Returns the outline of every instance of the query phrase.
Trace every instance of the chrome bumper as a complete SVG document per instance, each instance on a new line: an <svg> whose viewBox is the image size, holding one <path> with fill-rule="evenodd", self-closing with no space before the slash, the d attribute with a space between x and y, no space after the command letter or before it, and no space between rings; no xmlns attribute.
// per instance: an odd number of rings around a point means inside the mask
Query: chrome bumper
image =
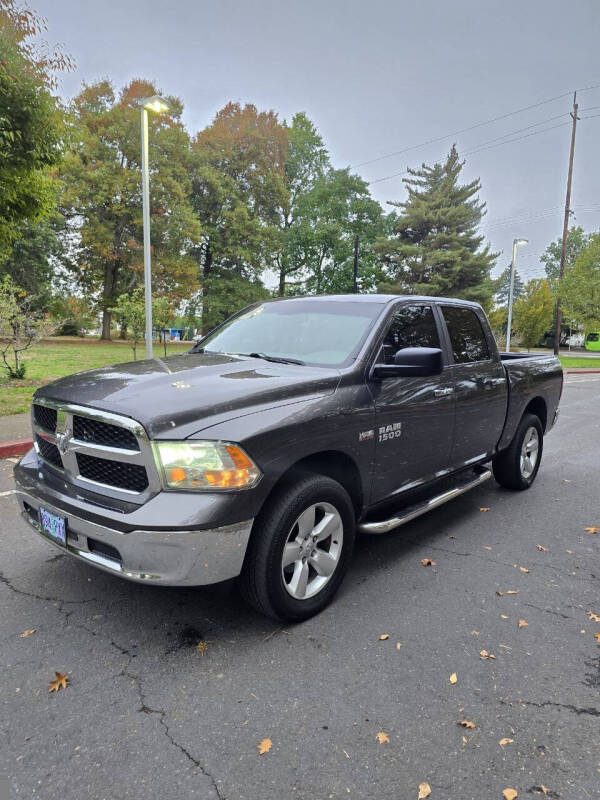
<svg viewBox="0 0 600 800"><path fill-rule="evenodd" d="M139 530L123 532L82 519L53 506L45 501L41 503L32 495L17 487L17 498L23 518L43 539L62 552L66 552L109 573L138 582L175 586L198 586L216 583L238 576L241 570L253 520L206 530L173 531ZM40 504L49 512L67 519L67 547L52 540L42 531L39 520Z"/></svg>

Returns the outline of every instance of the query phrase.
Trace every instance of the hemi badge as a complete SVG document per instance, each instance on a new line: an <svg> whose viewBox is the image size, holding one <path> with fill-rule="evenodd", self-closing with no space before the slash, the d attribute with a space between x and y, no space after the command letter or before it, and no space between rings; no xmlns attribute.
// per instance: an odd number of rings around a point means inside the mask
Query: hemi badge
<svg viewBox="0 0 600 800"><path fill-rule="evenodd" d="M373 429L365 431L359 432L359 442L372 439L374 438L374 431Z"/></svg>

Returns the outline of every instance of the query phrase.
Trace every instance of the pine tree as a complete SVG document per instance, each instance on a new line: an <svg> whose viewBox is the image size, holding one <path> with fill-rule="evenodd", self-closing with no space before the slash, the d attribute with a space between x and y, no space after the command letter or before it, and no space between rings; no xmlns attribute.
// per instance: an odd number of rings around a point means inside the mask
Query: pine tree
<svg viewBox="0 0 600 800"><path fill-rule="evenodd" d="M478 196L481 186L479 179L462 185L458 180L465 161L460 161L456 147L453 145L445 162L408 170L410 177L404 180L409 195L405 203L394 203L400 210L393 236L379 243L378 249L383 259L389 280L380 290L400 293L454 296L489 304L494 288L489 274L498 254L491 253L477 229L485 213L485 203L479 201Z"/></svg>
<svg viewBox="0 0 600 800"><path fill-rule="evenodd" d="M509 264L494 282L494 300L498 306L504 306L508 304L510 289L510 281L511 265ZM515 270L513 289L513 302L515 302L522 296L525 291L525 286L517 270Z"/></svg>

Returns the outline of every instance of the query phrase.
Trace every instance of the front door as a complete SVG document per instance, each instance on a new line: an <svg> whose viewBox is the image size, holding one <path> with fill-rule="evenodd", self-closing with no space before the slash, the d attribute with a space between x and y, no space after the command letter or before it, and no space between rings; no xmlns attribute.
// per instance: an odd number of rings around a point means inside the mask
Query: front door
<svg viewBox="0 0 600 800"><path fill-rule="evenodd" d="M449 337L453 365L448 368L448 375L455 388L456 409L452 461L454 467L466 466L471 462L481 461L492 455L503 428L506 414L507 394L507 380L505 371L494 343L489 340L477 311L463 306L442 305L441 310Z"/></svg>
<svg viewBox="0 0 600 800"><path fill-rule="evenodd" d="M376 442L372 497L373 503L393 497L434 477L449 466L453 431L454 403L451 383L445 371L438 375L423 377L400 377L383 379L380 383L372 384L375 401L376 426L375 433ZM420 303L401 305L388 325L376 363L393 364L396 351L406 347L442 347L434 309L429 305Z"/></svg>

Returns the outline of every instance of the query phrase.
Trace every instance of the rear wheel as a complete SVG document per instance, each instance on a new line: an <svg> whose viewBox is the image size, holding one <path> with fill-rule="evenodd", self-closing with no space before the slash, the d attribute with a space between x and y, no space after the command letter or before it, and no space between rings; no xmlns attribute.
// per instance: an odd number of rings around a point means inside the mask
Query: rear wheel
<svg viewBox="0 0 600 800"><path fill-rule="evenodd" d="M240 580L241 593L260 613L287 621L302 621L321 611L332 599L341 583L351 558L355 533L354 511L348 494L340 484L325 476L311 474L303 477L280 492L266 507L256 520Z"/></svg>
<svg viewBox="0 0 600 800"><path fill-rule="evenodd" d="M532 414L525 414L519 425L511 443L508 448L497 455L493 460L492 464L494 475L499 484L507 488L515 490L524 490L531 486L538 472L541 460L543 448L543 431L541 423L538 417Z"/></svg>

